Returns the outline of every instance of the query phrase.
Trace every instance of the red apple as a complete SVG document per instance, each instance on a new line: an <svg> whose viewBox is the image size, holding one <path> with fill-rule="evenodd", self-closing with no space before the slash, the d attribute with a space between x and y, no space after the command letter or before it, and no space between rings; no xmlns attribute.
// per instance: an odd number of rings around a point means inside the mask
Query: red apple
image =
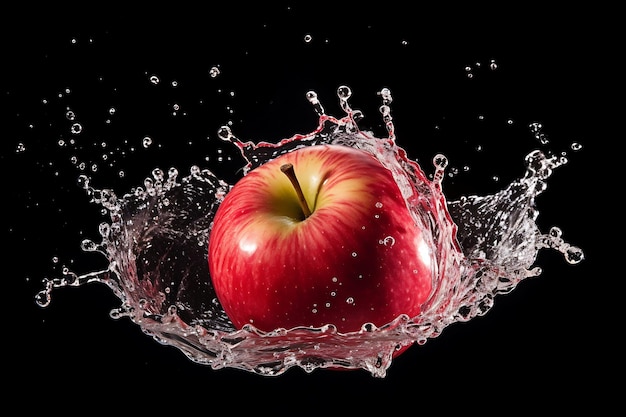
<svg viewBox="0 0 626 417"><path fill-rule="evenodd" d="M251 171L234 185L217 210L210 236L208 259L211 278L218 298L234 325L239 328L249 323L262 330L334 324L340 332L359 331L365 322L381 326L404 314L414 317L420 313L420 308L430 295L434 277L435 257L431 235L415 222L390 171L368 152L340 145L319 145L302 148L280 156Z"/></svg>

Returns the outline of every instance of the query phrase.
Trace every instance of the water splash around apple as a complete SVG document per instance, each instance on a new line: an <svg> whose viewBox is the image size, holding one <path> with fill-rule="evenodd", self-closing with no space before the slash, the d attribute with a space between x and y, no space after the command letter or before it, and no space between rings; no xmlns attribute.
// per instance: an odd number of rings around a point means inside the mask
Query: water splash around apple
<svg viewBox="0 0 626 417"><path fill-rule="evenodd" d="M226 125L217 132L220 138L238 147L245 161L244 174L275 157L298 148L326 143L354 147L371 153L392 172L412 213L431 225L436 247L439 273L432 294L418 317L401 316L380 328L365 322L360 331L340 334L332 324L318 328L301 327L263 332L250 325L237 331L222 309L212 288L206 265L206 247L215 211L232 186L214 175L210 170L194 166L183 177L175 167L165 171L156 167L143 184L120 196L110 189L94 187L86 175L79 176L79 182L93 203L100 205L110 213L110 222L99 224L101 242L82 241L82 250L103 254L109 262L107 269L81 274L65 269L61 277L44 280L45 287L35 298L44 307L50 303L53 289L96 282L107 285L121 301L120 307L110 311L113 318L127 317L158 342L176 347L193 361L217 369L230 367L276 377L295 365L309 371L326 367L362 368L379 377L384 377L396 351L411 343L423 344L440 334L450 324L469 320L486 313L492 307L496 295L510 292L523 279L541 274L541 270L533 265L539 251L547 247L562 252L568 263L579 263L584 257L582 250L563 241L561 230L555 227L543 234L536 224L535 197L544 191L552 171L565 163L565 159L535 151L527 154L525 175L493 195L463 197L456 201L447 201L441 188L448 161L444 155L434 156L431 177L397 145L390 105L392 98L389 89L382 89L380 111L388 133L387 137L379 138L357 127L362 114L349 106L350 88L343 86L338 89L339 102L345 114L341 119L328 115L313 91L306 95L319 117L318 128L309 134L295 135L277 143L240 141ZM379 244L394 245L393 235Z"/></svg>

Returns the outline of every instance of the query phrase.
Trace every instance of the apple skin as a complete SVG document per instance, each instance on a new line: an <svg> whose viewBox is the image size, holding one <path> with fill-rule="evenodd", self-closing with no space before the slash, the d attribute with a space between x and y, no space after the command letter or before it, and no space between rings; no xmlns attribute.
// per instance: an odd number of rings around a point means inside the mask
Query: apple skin
<svg viewBox="0 0 626 417"><path fill-rule="evenodd" d="M248 323L263 331L302 326L317 327L332 323L342 333L360 330L363 324L370 323L381 326L404 314L413 317L419 314L432 289L436 265L432 236L415 222L390 171L368 152L341 145L317 145L298 149L278 157L251 171L237 182L225 197L215 214L208 247L209 270L216 294L226 313L238 329ZM312 214L305 219L293 185L280 168L285 163L292 164Z"/></svg>

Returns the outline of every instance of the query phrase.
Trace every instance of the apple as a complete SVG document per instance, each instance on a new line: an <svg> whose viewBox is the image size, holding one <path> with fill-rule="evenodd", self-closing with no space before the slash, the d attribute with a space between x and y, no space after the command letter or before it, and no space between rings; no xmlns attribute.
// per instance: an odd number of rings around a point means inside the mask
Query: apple
<svg viewBox="0 0 626 417"><path fill-rule="evenodd" d="M282 155L252 170L234 185L216 211L208 245L208 265L216 296L237 329L249 323L263 331L304 326L335 325L339 332L359 331L366 322L381 327L403 314L413 317L419 314L432 289L436 265L432 234L414 220L391 172L368 152L341 145L317 145L298 149Z"/></svg>

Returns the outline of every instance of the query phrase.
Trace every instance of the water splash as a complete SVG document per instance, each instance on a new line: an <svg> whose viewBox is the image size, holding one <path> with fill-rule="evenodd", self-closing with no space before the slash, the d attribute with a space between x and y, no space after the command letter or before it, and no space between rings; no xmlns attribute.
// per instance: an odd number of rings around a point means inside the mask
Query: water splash
<svg viewBox="0 0 626 417"><path fill-rule="evenodd" d="M464 197L447 203L441 188L449 160L442 154L434 156L432 181L396 142L391 109L392 96L388 89L382 89L380 112L388 133L386 138L378 138L357 126L363 112L352 109L349 102L352 92L346 85L336 91L345 117L336 118L327 114L314 91L305 94L319 118L318 128L309 134L298 134L275 143L240 141L227 125L219 129L217 136L237 147L246 161L243 174L280 155L304 147L328 143L358 148L371 153L392 172L413 215L430 228L437 253L438 271L434 289L421 314L415 317L402 315L380 328L366 322L359 331L340 334L332 324L317 328L300 327L263 332L251 325L236 330L220 305L211 284L207 266L207 244L215 211L232 186L217 177L209 170L194 166L182 178L176 167L165 171L156 167L141 185L118 197L111 189L94 187L89 177L82 175L77 180L92 202L107 210L111 221L99 225L101 241L84 240L82 250L103 254L109 262L107 269L79 275L65 268L61 277L44 280L44 289L35 297L38 304L48 306L53 289L96 282L106 284L121 301L120 307L110 311L113 318L127 317L158 342L176 347L193 361L217 369L230 367L276 377L295 365L309 372L319 368L365 369L377 377L384 377L396 351L413 343L422 344L439 335L449 325L485 314L493 305L496 295L511 292L523 278L540 275L541 269L533 266L539 250L547 248L561 252L568 263L578 263L585 257L581 249L564 242L561 229L554 227L547 233L542 233L535 222L538 214L534 198L545 190L552 171L567 161L535 150L527 155L525 175L493 195ZM393 236L382 244L393 245Z"/></svg>

